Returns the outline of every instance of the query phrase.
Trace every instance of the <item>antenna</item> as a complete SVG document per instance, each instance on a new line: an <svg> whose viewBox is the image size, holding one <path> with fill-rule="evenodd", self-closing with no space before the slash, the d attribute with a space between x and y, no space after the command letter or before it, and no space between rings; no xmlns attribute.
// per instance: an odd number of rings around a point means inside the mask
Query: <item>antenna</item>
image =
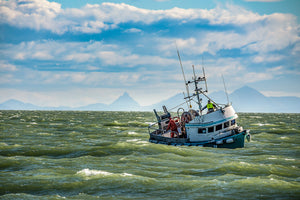
<svg viewBox="0 0 300 200"><path fill-rule="evenodd" d="M225 83L223 75L222 74L222 78L224 86L225 91L227 98L227 103L229 106L229 99L228 94Z"/></svg>
<svg viewBox="0 0 300 200"><path fill-rule="evenodd" d="M178 56L180 63L181 68L184 80L186 88L188 99L189 97L190 107L191 105L190 98L188 85L186 80L182 64L178 48L175 40L175 43L177 51Z"/></svg>

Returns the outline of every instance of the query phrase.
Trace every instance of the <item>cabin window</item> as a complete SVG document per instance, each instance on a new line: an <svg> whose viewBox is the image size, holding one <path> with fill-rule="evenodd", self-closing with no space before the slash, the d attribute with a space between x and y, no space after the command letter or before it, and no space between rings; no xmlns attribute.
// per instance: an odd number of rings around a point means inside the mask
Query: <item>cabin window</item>
<svg viewBox="0 0 300 200"><path fill-rule="evenodd" d="M214 127L212 126L213 127L208 127L208 133L213 132L214 132Z"/></svg>
<svg viewBox="0 0 300 200"><path fill-rule="evenodd" d="M198 133L201 134L206 134L206 128L198 128Z"/></svg>
<svg viewBox="0 0 300 200"><path fill-rule="evenodd" d="M235 119L231 121L231 125L235 125L236 123Z"/></svg>
<svg viewBox="0 0 300 200"><path fill-rule="evenodd" d="M216 131L223 129L222 128L222 124L220 124L216 126Z"/></svg>
<svg viewBox="0 0 300 200"><path fill-rule="evenodd" d="M228 121L224 123L224 128L230 127L229 126L229 121Z"/></svg>

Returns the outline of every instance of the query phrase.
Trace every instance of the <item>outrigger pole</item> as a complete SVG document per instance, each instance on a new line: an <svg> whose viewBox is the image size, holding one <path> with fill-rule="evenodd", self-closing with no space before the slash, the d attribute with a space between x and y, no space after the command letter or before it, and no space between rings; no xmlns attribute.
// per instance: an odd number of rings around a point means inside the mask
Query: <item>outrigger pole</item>
<svg viewBox="0 0 300 200"><path fill-rule="evenodd" d="M184 72L181 60L178 48L176 42L175 43L176 47L179 60L183 76L186 88L188 98L187 96L188 100L189 98L190 108L191 106L191 101L189 93L188 83L187 83Z"/></svg>
<svg viewBox="0 0 300 200"><path fill-rule="evenodd" d="M204 67L203 54L202 56L202 70L204 78L206 90L203 92L208 92L207 82L206 79Z"/></svg>
<svg viewBox="0 0 300 200"><path fill-rule="evenodd" d="M204 80L205 80L205 87L206 87L206 90L204 92L208 92L207 81L206 81L206 76L205 75L204 67L202 66L203 76L204 76ZM203 64L202 64L203 65Z"/></svg>

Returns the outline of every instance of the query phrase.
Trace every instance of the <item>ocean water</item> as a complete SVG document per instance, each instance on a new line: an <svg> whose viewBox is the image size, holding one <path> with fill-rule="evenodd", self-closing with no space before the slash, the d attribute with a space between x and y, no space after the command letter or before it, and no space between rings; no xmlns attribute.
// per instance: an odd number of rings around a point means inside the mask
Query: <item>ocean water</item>
<svg viewBox="0 0 300 200"><path fill-rule="evenodd" d="M274 114L240 113L238 123L247 129L251 129L251 142L246 142L245 148L237 149L225 149L179 146L171 146L148 143L148 124L155 121L155 115L150 112L82 112L50 111L0 111L0 199L223 199L300 199L300 114Z"/></svg>

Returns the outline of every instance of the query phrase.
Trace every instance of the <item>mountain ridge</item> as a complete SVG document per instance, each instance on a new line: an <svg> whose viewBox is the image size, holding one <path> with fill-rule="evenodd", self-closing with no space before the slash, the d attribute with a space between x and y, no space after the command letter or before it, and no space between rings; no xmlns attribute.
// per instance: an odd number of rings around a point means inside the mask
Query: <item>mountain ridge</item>
<svg viewBox="0 0 300 200"><path fill-rule="evenodd" d="M151 111L154 109L158 110L162 110L162 105L166 105L169 110L177 106L178 105L182 104L182 107L186 107L185 102L184 104L183 94L179 93L169 98L156 103L149 106L141 106L126 92L125 92L112 103L110 104L99 103L78 107L43 107L34 105L30 103L26 103L17 100L11 99L0 104L0 110L67 110L90 111ZM267 97L258 91L248 86L243 86L229 94L229 102L233 102L233 106L237 112L252 112L275 113L300 113L300 98L292 96L284 97ZM209 95L215 102L220 103L227 103L226 92L218 91L210 94ZM202 105L206 104L207 99L204 98L202 101ZM192 107L198 109L197 105L194 103Z"/></svg>

